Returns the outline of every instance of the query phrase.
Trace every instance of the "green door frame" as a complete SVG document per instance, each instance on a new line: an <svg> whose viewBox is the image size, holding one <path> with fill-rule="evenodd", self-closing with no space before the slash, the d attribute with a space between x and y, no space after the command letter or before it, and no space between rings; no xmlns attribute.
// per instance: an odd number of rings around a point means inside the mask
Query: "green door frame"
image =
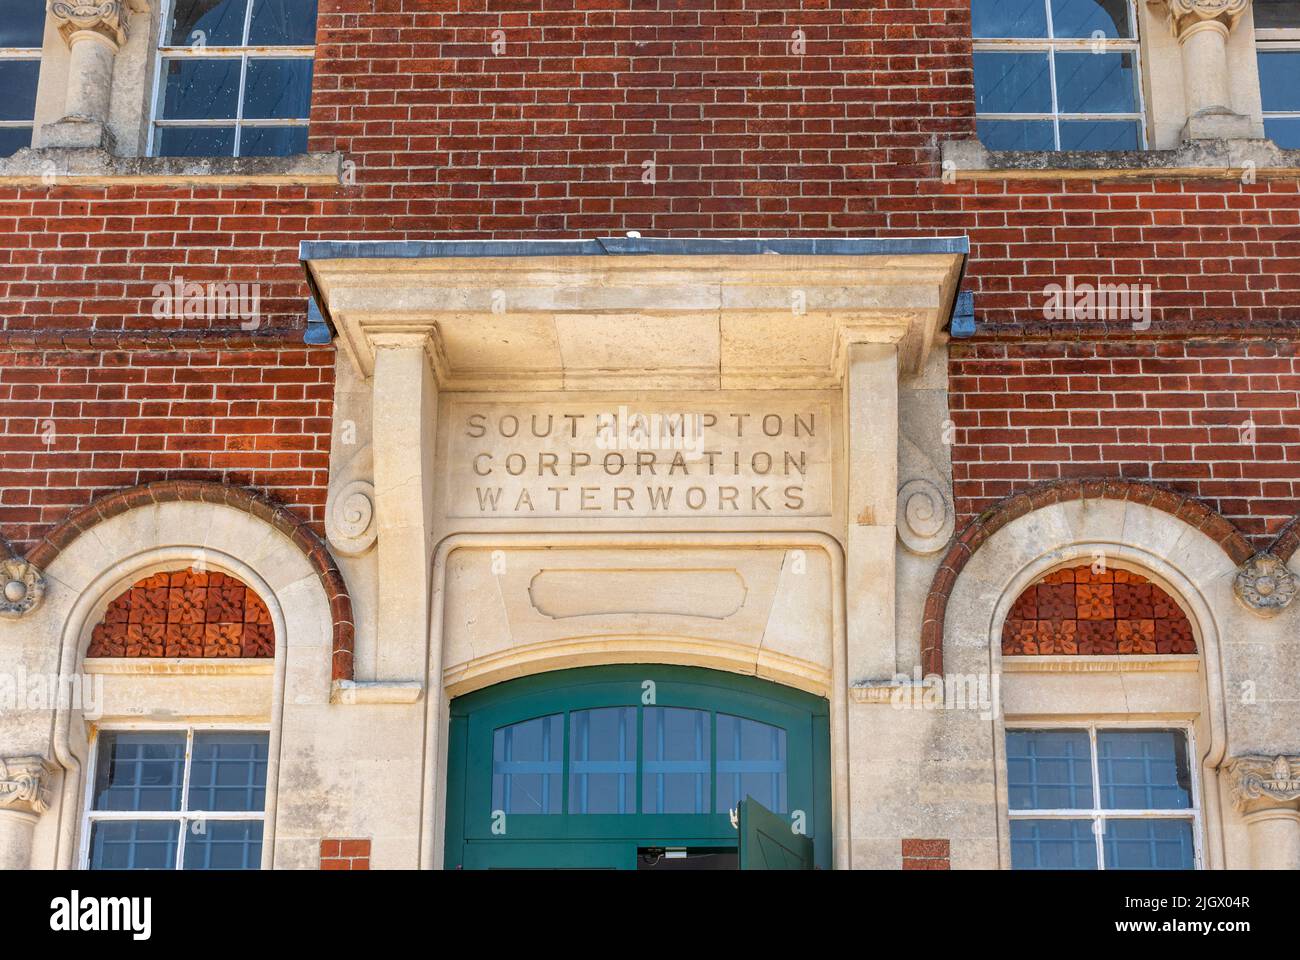
<svg viewBox="0 0 1300 960"><path fill-rule="evenodd" d="M813 842L815 866L829 870L832 859L828 701L811 694L752 677L693 667L637 664L559 670L508 681L454 699L451 703L448 746L445 866L449 869L503 867L635 868L637 847L736 848L738 835L727 812L694 815L641 813L642 736L637 736L636 814L514 814L494 820L492 806L493 731L508 725L553 714L565 714L562 795L567 805L569 711L618 706L637 708L636 731L641 732L643 706L691 708L710 711L710 729L716 731L716 714L729 714L780 727L786 731L787 809L801 812L807 835ZM717 791L717 743L709 752L712 797ZM643 705L650 689L654 697Z"/></svg>

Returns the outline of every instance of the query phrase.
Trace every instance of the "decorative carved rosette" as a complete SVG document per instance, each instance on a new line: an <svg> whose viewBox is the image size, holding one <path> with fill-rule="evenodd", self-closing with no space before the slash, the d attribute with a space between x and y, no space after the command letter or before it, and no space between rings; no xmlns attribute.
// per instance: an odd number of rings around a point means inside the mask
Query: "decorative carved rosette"
<svg viewBox="0 0 1300 960"><path fill-rule="evenodd" d="M955 519L954 511L940 486L927 479L918 478L907 481L899 490L896 511L898 535L903 544L911 551L918 554L930 554L942 549L948 544L954 531Z"/></svg>
<svg viewBox="0 0 1300 960"><path fill-rule="evenodd" d="M61 35L70 46L74 36L79 33L88 32L98 35L119 50L127 41L129 12L124 6L123 0L50 0L48 10L58 26Z"/></svg>
<svg viewBox="0 0 1300 960"><path fill-rule="evenodd" d="M1241 18L1250 6L1250 0L1149 0L1153 7L1165 7L1170 28L1174 36L1182 39L1191 28L1210 22L1217 22L1227 30L1231 30Z"/></svg>
<svg viewBox="0 0 1300 960"><path fill-rule="evenodd" d="M46 811L50 804L50 782L57 768L39 756L26 756L15 758L0 759L0 810L11 810L38 815Z"/></svg>
<svg viewBox="0 0 1300 960"><path fill-rule="evenodd" d="M1228 777L1233 804L1240 811L1246 811L1248 807L1257 806L1263 801L1265 806L1286 805L1300 801L1300 758L1280 755L1272 758L1265 756L1244 756L1231 759L1223 767Z"/></svg>
<svg viewBox="0 0 1300 960"><path fill-rule="evenodd" d="M44 595L46 583L39 569L21 558L12 557L0 561L0 617L15 619L25 616L40 605Z"/></svg>
<svg viewBox="0 0 1300 960"><path fill-rule="evenodd" d="M1268 616L1276 614L1291 604L1297 593L1296 577L1280 559L1268 553L1260 553L1248 560L1239 571L1234 580L1234 590L1238 598L1253 611Z"/></svg>

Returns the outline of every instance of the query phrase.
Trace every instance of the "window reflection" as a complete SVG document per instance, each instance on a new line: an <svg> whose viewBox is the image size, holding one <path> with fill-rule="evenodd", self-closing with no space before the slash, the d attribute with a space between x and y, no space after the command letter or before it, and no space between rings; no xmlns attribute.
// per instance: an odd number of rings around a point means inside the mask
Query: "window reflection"
<svg viewBox="0 0 1300 960"><path fill-rule="evenodd" d="M561 814L563 759L563 715L557 714L517 723L494 731L493 752L492 809L510 814Z"/></svg>
<svg viewBox="0 0 1300 960"><path fill-rule="evenodd" d="M787 813L786 765L786 731L778 727L744 718L719 713L717 720L717 764L718 786L717 812L725 812L736 807L741 800L749 796L775 813Z"/></svg>
<svg viewBox="0 0 1300 960"><path fill-rule="evenodd" d="M647 707L644 712L644 756L643 812L654 814L704 814L710 810L710 742L709 713L701 710L664 707Z"/></svg>
<svg viewBox="0 0 1300 960"><path fill-rule="evenodd" d="M581 814L622 814L635 812L636 746L636 709L619 707L576 711L571 714L570 739L570 789L569 812Z"/></svg>

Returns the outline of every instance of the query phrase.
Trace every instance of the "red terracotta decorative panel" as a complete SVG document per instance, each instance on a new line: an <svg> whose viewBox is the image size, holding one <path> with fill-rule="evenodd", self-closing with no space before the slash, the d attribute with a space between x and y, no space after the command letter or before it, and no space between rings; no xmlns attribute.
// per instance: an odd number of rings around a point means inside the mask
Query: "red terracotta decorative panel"
<svg viewBox="0 0 1300 960"><path fill-rule="evenodd" d="M1002 646L1003 655L1113 655L1196 654L1197 650L1191 623L1171 595L1138 573L1113 568L1096 571L1089 565L1054 571L1027 588L1015 602L1003 629Z"/></svg>
<svg viewBox="0 0 1300 960"><path fill-rule="evenodd" d="M88 657L128 657L267 658L274 657L274 632L265 603L241 581L220 572L204 572L192 569L158 573L140 580L110 603L102 621L94 627Z"/></svg>

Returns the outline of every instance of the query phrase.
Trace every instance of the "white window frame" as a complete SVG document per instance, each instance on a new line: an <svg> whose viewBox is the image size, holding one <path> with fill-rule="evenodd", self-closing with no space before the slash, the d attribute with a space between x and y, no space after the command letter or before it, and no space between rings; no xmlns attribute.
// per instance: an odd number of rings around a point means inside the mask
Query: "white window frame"
<svg viewBox="0 0 1300 960"><path fill-rule="evenodd" d="M1131 38L1099 41L1091 38L1055 38L1050 0L1041 0L1045 6L1048 38L973 38L973 52L1027 53L1044 51L1048 53L1051 113L976 113L976 120L1005 121L1046 121L1052 123L1054 151L1061 151L1060 121L1128 121L1137 123L1140 131L1138 149L1147 149L1149 136L1141 54L1140 24L1134 0L1127 0ZM1133 57L1137 113L1061 113L1059 109L1056 64L1056 52L1093 52L1100 43L1104 52L1128 52Z"/></svg>
<svg viewBox="0 0 1300 960"><path fill-rule="evenodd" d="M1124 719L1103 721L1043 721L1006 723L1005 733L1051 730L1083 730L1088 733L1092 776L1092 804L1091 808L1038 810L1010 810L1008 797L1009 820L1091 820L1099 870L1124 868L1108 868L1105 861L1104 840L1106 821L1112 819L1118 820L1157 819L1191 821L1194 853L1194 869L1203 869L1204 860L1199 771L1197 767L1194 731L1191 722L1173 722L1156 719ZM1185 736L1190 779L1189 788L1191 807L1183 809L1102 809L1097 742L1097 732L1127 729L1168 730L1181 732Z"/></svg>
<svg viewBox="0 0 1300 960"><path fill-rule="evenodd" d="M253 0L247 3L242 34L245 44L237 46L167 46L172 15L176 0L162 0L158 47L155 54L154 75L154 88L151 99L152 106L146 155L156 156L159 130L168 127L235 127L234 157L241 156L242 131L250 127L309 127L309 118L281 119L247 119L243 117L248 62L253 59L305 59L313 62L313 83L314 73L315 45L289 46L247 46L254 5ZM236 117L217 119L163 119L162 114L166 89L165 68L166 61L180 59L209 60L228 59L241 61Z"/></svg>
<svg viewBox="0 0 1300 960"><path fill-rule="evenodd" d="M1255 33L1256 47L1256 55L1267 52L1300 52L1300 27L1290 28L1257 29ZM1262 117L1264 121L1271 119L1300 119L1300 109L1292 111L1263 111ZM1261 104L1263 99L1263 92L1261 88Z"/></svg>
<svg viewBox="0 0 1300 960"><path fill-rule="evenodd" d="M31 47L0 47L0 61L21 60L34 60L39 62L42 60L43 46L39 45ZM35 106L32 119L28 120L0 120L0 128L10 129L29 128L35 133ZM38 85L40 68L38 64Z"/></svg>
<svg viewBox="0 0 1300 960"><path fill-rule="evenodd" d="M197 813L205 820L256 821L263 823L262 857L265 864L266 846L266 807L259 811L198 811L188 809L190 777L195 732L220 731L246 733L266 733L270 745L270 726L265 724L229 723L180 723L124 722L98 726L89 751L85 789L79 859L80 869L90 870L90 843L93 826L96 822L149 820L180 822L174 870L183 870L185 846L189 823ZM104 734L118 732L161 733L186 732L186 740L180 809L171 811L94 811L94 792L100 761L100 747ZM268 781L265 800L269 803L270 795ZM271 760L268 754L268 775Z"/></svg>

